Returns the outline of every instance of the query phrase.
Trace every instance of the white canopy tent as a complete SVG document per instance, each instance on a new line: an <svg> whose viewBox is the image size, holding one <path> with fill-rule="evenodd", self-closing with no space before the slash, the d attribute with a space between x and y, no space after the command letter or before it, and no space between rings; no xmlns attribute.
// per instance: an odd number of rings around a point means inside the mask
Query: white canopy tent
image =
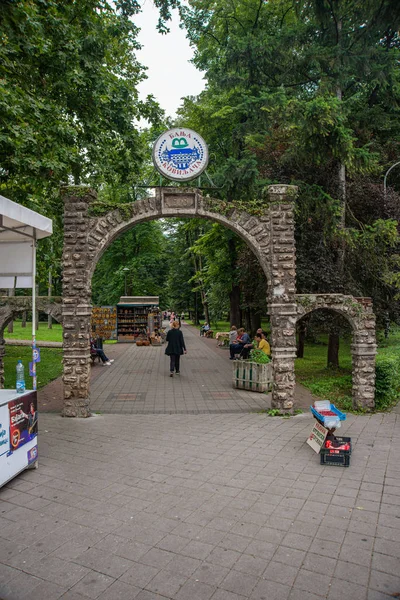
<svg viewBox="0 0 400 600"><path fill-rule="evenodd" d="M19 288L32 288L32 339L33 359L32 363L33 371L33 389L36 389L36 365L35 360L36 338L36 287L35 283L36 273L36 240L52 235L52 220L39 214L0 195L0 288L12 289Z"/></svg>

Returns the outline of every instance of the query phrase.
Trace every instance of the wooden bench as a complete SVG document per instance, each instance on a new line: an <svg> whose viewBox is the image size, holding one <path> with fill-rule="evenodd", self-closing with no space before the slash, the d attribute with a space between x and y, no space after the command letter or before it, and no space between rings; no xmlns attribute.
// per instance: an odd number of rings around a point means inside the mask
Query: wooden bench
<svg viewBox="0 0 400 600"><path fill-rule="evenodd" d="M95 362L97 358L98 362L101 362L100 356L97 353L97 352L92 349L90 351L90 357L93 365Z"/></svg>

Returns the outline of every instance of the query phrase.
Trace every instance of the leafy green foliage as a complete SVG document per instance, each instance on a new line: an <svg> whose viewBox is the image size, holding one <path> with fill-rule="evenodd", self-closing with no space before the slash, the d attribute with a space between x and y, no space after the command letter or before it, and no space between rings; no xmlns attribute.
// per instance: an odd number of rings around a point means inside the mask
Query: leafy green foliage
<svg viewBox="0 0 400 600"><path fill-rule="evenodd" d="M399 365L400 361L400 353L398 350L387 356L377 357L376 366L376 410L386 410L394 405L398 400L400 392L400 369Z"/></svg>
<svg viewBox="0 0 400 600"><path fill-rule="evenodd" d="M165 288L165 275L168 270L168 241L164 236L160 222L152 222L140 224L119 237L105 252L99 261L94 274L92 284L94 305L115 305L119 300L120 296L125 295L125 276L126 278L128 295L155 295L160 296L160 305L164 306L168 305Z"/></svg>
<svg viewBox="0 0 400 600"><path fill-rule="evenodd" d="M250 356L249 354L250 361L254 362L258 364L268 364L270 361L270 357L261 350L257 350L259 349L255 348L250 351Z"/></svg>

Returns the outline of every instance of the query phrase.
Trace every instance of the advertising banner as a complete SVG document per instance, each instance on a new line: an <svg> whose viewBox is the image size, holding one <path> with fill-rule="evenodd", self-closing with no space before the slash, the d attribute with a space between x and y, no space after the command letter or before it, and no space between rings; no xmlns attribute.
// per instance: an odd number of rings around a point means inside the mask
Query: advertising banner
<svg viewBox="0 0 400 600"><path fill-rule="evenodd" d="M307 440L307 443L316 453L320 453L321 448L324 444L326 437L329 431L319 423L315 422L312 430Z"/></svg>
<svg viewBox="0 0 400 600"><path fill-rule="evenodd" d="M37 396L35 392L31 392L23 395L8 402L9 419L10 429L10 451L13 452L28 442L37 437L38 425Z"/></svg>

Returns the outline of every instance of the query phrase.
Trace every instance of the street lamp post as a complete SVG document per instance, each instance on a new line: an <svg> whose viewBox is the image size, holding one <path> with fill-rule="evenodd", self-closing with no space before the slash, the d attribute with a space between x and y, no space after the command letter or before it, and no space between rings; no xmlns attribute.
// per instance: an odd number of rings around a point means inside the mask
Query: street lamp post
<svg viewBox="0 0 400 600"><path fill-rule="evenodd" d="M127 273L129 272L129 268L125 267L121 270L123 270L125 274L125 296L127 296Z"/></svg>
<svg viewBox="0 0 400 600"><path fill-rule="evenodd" d="M385 174L384 179L384 200L386 200L386 191L387 185L386 187L387 177L392 169L398 165L400 165L400 161L398 161L389 168Z"/></svg>

